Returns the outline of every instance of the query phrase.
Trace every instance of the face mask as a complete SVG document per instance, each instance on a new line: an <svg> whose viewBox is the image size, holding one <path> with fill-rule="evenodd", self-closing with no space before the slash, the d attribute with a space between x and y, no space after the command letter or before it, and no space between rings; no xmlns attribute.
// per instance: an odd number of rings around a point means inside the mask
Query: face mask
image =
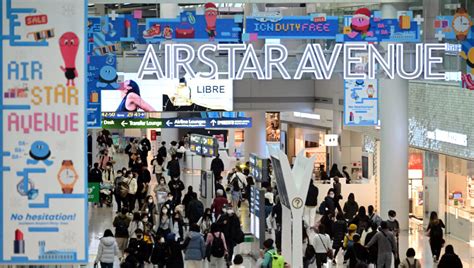
<svg viewBox="0 0 474 268"><path fill-rule="evenodd" d="M160 238L159 242L161 243L165 243L165 239L164 238Z"/></svg>
<svg viewBox="0 0 474 268"><path fill-rule="evenodd" d="M231 209L230 209L226 211L228 212L227 213L230 215L231 215L235 212Z"/></svg>
<svg viewBox="0 0 474 268"><path fill-rule="evenodd" d="M153 199L149 199L148 202L149 203L153 203Z"/></svg>
<svg viewBox="0 0 474 268"><path fill-rule="evenodd" d="M396 217L393 217L389 216L389 220L393 221L395 218Z"/></svg>
<svg viewBox="0 0 474 268"><path fill-rule="evenodd" d="M169 202L170 201L173 200L173 197L168 197Z"/></svg>
<svg viewBox="0 0 474 268"><path fill-rule="evenodd" d="M164 185L165 183L165 181L160 181L160 184Z"/></svg>
<svg viewBox="0 0 474 268"><path fill-rule="evenodd" d="M163 214L167 214L168 210L166 209L165 208L162 212Z"/></svg>
<svg viewBox="0 0 474 268"><path fill-rule="evenodd" d="M144 218L143 221L143 222L147 223L145 222L148 222L148 218Z"/></svg>
<svg viewBox="0 0 474 268"><path fill-rule="evenodd" d="M331 198L334 198L335 195L332 193L329 195Z"/></svg>

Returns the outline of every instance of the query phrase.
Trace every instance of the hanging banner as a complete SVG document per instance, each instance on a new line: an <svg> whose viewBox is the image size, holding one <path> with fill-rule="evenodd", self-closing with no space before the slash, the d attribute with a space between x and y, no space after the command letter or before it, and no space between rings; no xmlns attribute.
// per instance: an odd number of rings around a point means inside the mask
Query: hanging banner
<svg viewBox="0 0 474 268"><path fill-rule="evenodd" d="M206 3L203 10L201 7L194 11L183 11L178 17L173 19L155 18L150 18L146 19L146 27L142 34L147 43L155 43L167 40L173 40L179 42L195 42L197 41L206 42L210 41L239 42L241 37L243 16L234 16L234 18L223 18L219 15L217 6L212 3Z"/></svg>
<svg viewBox="0 0 474 268"><path fill-rule="evenodd" d="M85 101L87 95L85 59L87 1L73 0L45 0L41 1L5 0L2 4L1 14L3 23L1 52L2 62L1 80L3 92L0 100L2 109L1 138L2 149L0 185L1 204L0 223L2 238L0 245L0 264L8 265L17 264L88 264L88 194L86 166Z"/></svg>
<svg viewBox="0 0 474 268"><path fill-rule="evenodd" d="M421 17L414 18L412 11L399 11L396 18L387 19L383 18L380 11L371 11L367 8L359 8L350 16L344 16L344 22L343 35L338 37L336 40L340 42L352 42L356 41L371 42L407 42L416 43L421 42L420 31Z"/></svg>
<svg viewBox="0 0 474 268"><path fill-rule="evenodd" d="M353 126L374 126L378 124L378 84L376 79L368 79L364 80L344 80L344 125Z"/></svg>
<svg viewBox="0 0 474 268"><path fill-rule="evenodd" d="M243 41L254 41L258 39L335 39L339 29L339 24L338 17L334 16L326 16L326 14L313 14L309 16L287 16L283 17L280 15L263 14L259 16L246 17L246 30L242 37Z"/></svg>
<svg viewBox="0 0 474 268"><path fill-rule="evenodd" d="M266 141L269 142L280 142L280 112L266 112L265 114L266 130Z"/></svg>

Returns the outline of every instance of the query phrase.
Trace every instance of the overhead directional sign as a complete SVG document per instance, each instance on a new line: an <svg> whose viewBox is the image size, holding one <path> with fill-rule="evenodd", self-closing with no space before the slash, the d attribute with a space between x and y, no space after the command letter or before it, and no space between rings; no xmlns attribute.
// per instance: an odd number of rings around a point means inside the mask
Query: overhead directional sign
<svg viewBox="0 0 474 268"><path fill-rule="evenodd" d="M207 128L251 128L252 126L252 119L250 118L209 118L208 121Z"/></svg>
<svg viewBox="0 0 474 268"><path fill-rule="evenodd" d="M108 129L113 129L134 128L162 128L163 124L163 123L162 119L154 118L149 118L145 119L103 119L102 122L102 127Z"/></svg>
<svg viewBox="0 0 474 268"><path fill-rule="evenodd" d="M104 117L102 121L102 127L108 129L138 128L248 128L252 127L252 118L234 118L230 119L226 118L116 118L117 115L111 115L115 117L109 118Z"/></svg>

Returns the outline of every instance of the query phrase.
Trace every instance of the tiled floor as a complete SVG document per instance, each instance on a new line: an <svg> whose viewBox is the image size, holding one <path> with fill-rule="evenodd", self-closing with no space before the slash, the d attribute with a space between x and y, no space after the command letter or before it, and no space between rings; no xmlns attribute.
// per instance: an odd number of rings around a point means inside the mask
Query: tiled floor
<svg viewBox="0 0 474 268"><path fill-rule="evenodd" d="M112 228L112 220L115 214L116 208L98 208L90 206L89 213L90 249L89 247L90 261L91 265L95 258L97 252L99 240L105 229ZM428 239L423 233L416 228L412 228L412 233L408 236L408 232L402 233L400 237L400 252L402 257L408 247L414 247L417 253L417 258L421 259L424 267L435 267L432 260ZM474 252L472 247L467 243L455 239L448 236L446 239L446 244L452 244L456 252L461 258L465 267L474 267L474 262L472 258ZM240 253L244 255L255 251L255 246L250 243L243 243L236 248L236 253ZM241 221L244 227L244 231L248 229L249 222L247 209L244 205L241 212ZM198 184L199 177L185 175L183 180L186 185L194 185ZM245 257L244 263L245 267L256 267L255 260L249 257ZM344 267L342 264L342 255L338 254L338 264L334 267ZM124 163L124 160L119 157L118 162ZM115 267L119 267L117 258ZM154 180L152 183L156 183ZM152 267L150 264L148 267ZM327 267L333 267L332 265ZM121 165L116 166L121 167Z"/></svg>

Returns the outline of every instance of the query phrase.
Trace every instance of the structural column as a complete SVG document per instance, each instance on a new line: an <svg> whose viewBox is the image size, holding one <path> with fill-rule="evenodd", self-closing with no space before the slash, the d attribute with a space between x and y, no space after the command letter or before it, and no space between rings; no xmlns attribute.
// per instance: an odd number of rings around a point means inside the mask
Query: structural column
<svg viewBox="0 0 474 268"><path fill-rule="evenodd" d="M161 3L160 6L160 18L176 18L179 14L179 9L178 4L168 3ZM162 129L161 130L161 140L167 142L167 147L171 141L179 141L179 133L178 129L174 128L164 128ZM162 117L169 118L177 117L178 115L177 113L173 112L169 112L165 113L162 113Z"/></svg>
<svg viewBox="0 0 474 268"><path fill-rule="evenodd" d="M383 219L387 219L387 214L390 209L396 211L401 230L408 230L409 205L408 196L408 85L408 81L395 76L395 79L379 79L380 98L379 105L379 111L381 122L381 152L380 159L381 167L380 190L380 203L381 209L380 213ZM397 18L397 6L390 4L384 4L381 8L383 18Z"/></svg>
<svg viewBox="0 0 474 268"><path fill-rule="evenodd" d="M339 142L342 138L342 114L341 110L340 112L336 106L333 111L333 126L331 135L332 134L337 134L339 138ZM339 169L342 169L342 166L340 165L342 156L341 155L341 146L339 143L339 146L331 147L330 146L332 155L331 160L332 158L332 164L336 163L337 164L338 164ZM328 169L330 168L329 166Z"/></svg>
<svg viewBox="0 0 474 268"><path fill-rule="evenodd" d="M252 128L248 128L244 130L244 137L245 147L244 145L245 152L245 156L247 159L250 153L255 153L263 157L268 157L266 145L265 119L265 112L259 111L257 112L251 112L247 113L247 116L252 118Z"/></svg>

